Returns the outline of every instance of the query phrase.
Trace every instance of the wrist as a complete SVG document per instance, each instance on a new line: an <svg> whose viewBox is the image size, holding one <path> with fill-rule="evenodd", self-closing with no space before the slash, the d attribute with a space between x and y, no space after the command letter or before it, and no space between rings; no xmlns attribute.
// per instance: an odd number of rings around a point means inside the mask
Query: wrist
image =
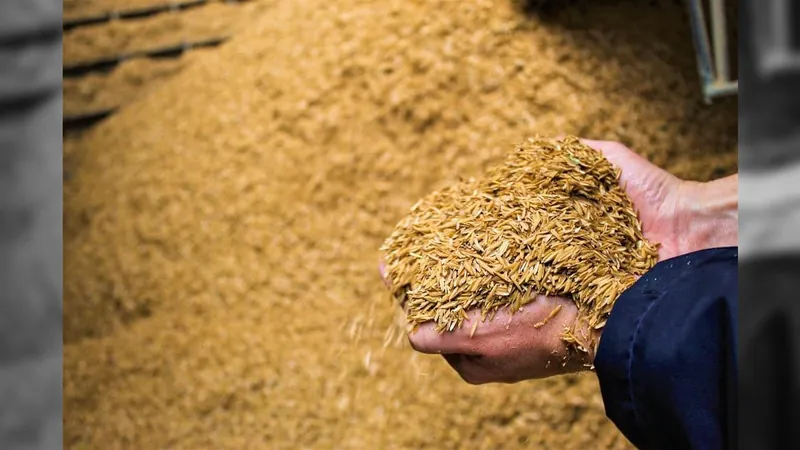
<svg viewBox="0 0 800 450"><path fill-rule="evenodd" d="M570 344L566 344L564 340L560 342L560 351L566 355L563 373L576 373L580 372L593 371L594 365L594 360L599 344L603 329L592 329L583 321L578 321L577 316L577 311L575 311L575 316L568 322L573 325L564 328L564 331L570 334ZM558 339L563 339L567 335L563 335Z"/></svg>
<svg viewBox="0 0 800 450"><path fill-rule="evenodd" d="M676 213L676 234L680 243L681 255L710 248L733 246L738 246L738 174L709 182L683 181L681 185L678 205Z"/></svg>

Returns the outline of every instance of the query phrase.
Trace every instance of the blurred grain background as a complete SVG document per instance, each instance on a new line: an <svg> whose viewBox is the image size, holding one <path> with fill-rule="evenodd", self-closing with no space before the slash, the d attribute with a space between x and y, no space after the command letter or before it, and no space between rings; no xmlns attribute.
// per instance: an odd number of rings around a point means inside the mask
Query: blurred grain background
<svg viewBox="0 0 800 450"><path fill-rule="evenodd" d="M65 109L78 115L115 107L117 111L93 126L65 134L65 258L64 379L66 448L372 449L461 448L622 449L630 446L605 417L597 383L591 375L499 386L467 386L438 358L415 355L398 335L386 334L394 314L376 272L377 248L417 198L462 176L476 175L527 136L570 134L621 141L681 177L704 180L736 172L736 98L705 106L700 95L688 22L680 1L586 0L535 12L509 0L302 1L252 0L246 3L209 3L172 14L81 26L65 32L65 66L130 51L224 35L229 39L219 45L157 59L141 57L65 80ZM110 10L117 4L73 0L64 7L74 17Z"/></svg>

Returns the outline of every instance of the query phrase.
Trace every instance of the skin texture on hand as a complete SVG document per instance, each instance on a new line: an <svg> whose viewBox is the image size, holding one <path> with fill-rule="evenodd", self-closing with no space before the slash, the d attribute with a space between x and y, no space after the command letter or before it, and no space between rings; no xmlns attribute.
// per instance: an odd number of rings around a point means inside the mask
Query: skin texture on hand
<svg viewBox="0 0 800 450"><path fill-rule="evenodd" d="M586 354L570 352L560 336L564 329L573 326L578 310L570 298L538 296L514 315L505 310L499 311L492 320L480 322L480 311L469 311L470 319L460 329L439 334L431 323L421 325L408 336L411 346L419 352L440 355L470 384L512 383L587 370L593 363L593 348ZM639 214L645 238L659 245L659 261L702 249L737 245L738 227L737 175L706 183L684 181L659 168L620 143L605 141L582 140L589 146L603 153L608 160L622 171L620 182ZM601 329L590 333L595 340L601 337ZM546 320L557 306L561 309L550 320ZM381 263L381 275L386 283L385 266ZM476 330L472 331L475 321L479 321ZM584 336L590 336L588 330L583 330Z"/></svg>
<svg viewBox="0 0 800 450"><path fill-rule="evenodd" d="M738 245L738 174L707 183L681 180L656 166L620 143L607 141L582 140L588 145L600 151L612 164L622 170L620 182L637 210L643 229L644 236L649 240L660 244L659 261L704 249Z"/></svg>

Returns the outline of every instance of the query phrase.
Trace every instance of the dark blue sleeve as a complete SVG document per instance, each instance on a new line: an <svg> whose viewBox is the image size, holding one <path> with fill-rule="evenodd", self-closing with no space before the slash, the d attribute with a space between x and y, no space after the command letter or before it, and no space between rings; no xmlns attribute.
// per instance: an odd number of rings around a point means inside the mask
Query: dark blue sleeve
<svg viewBox="0 0 800 450"><path fill-rule="evenodd" d="M736 336L738 292L738 250L734 248L721 248L697 252L661 262L641 278L617 300L603 333L595 360L595 364L607 415L633 444L640 449L694 449L711 450L736 448L737 343Z"/></svg>

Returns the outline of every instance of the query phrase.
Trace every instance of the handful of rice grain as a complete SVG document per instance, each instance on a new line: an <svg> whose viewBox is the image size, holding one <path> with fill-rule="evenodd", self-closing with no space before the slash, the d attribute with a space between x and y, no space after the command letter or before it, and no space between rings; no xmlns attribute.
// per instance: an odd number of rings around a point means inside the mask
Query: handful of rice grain
<svg viewBox="0 0 800 450"><path fill-rule="evenodd" d="M534 300L537 294L568 297L574 300L578 309L578 320L573 328L564 330L562 337L573 348L586 352L592 343L578 330L602 329L617 297L657 262L657 247L643 237L639 220L632 204L619 184L620 173L597 151L585 145L574 136L562 140L531 139L516 148L502 165L492 168L484 178L467 180L430 195L414 205L382 247L393 298L406 310L406 318L412 328L432 320L440 333L461 327L469 309L480 308L483 321L502 307L509 307L512 313Z"/></svg>

